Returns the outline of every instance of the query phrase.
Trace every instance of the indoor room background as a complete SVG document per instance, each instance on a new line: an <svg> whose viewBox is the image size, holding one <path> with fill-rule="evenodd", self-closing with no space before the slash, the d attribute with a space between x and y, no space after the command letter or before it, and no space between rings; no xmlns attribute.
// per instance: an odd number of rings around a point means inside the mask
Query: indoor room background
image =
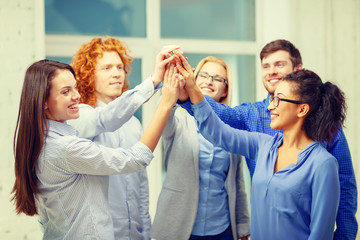
<svg viewBox="0 0 360 240"><path fill-rule="evenodd" d="M117 38L127 44L134 59L130 82L133 88L153 72L155 57L163 45L178 44L193 67L205 56L212 55L223 58L229 65L233 76L234 88L232 100L234 106L246 101L252 102L263 99L266 95L261 78L259 52L266 43L280 38L289 40L297 46L302 54L304 67L314 71L325 81L335 82L345 93L348 105L347 118L344 129L350 148L358 186L360 186L360 151L358 146L360 139L360 110L358 96L360 88L360 75L358 69L360 65L360 0L236 0L68 0L0 0L0 55L2 59L0 66L1 111L0 122L0 239L41 239L42 235L35 217L16 215L10 194L14 181L13 137L18 111L21 89L26 68L33 62L45 58L70 63L73 55L82 44L95 37L102 37L106 35ZM153 219L164 175L162 163L162 147L160 143L155 151L155 158L147 169L150 189L150 214ZM159 98L158 93L137 112L136 116L146 128L154 112ZM250 183L248 171L245 165L244 172L246 179L248 197L250 197Z"/></svg>

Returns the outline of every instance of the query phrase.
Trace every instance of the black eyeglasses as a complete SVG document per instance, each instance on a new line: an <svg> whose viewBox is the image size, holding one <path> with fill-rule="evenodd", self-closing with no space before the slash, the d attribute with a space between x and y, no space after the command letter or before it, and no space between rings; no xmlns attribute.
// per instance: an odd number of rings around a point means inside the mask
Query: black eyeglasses
<svg viewBox="0 0 360 240"><path fill-rule="evenodd" d="M269 104L272 103L273 103L274 107L278 107L280 102L280 101L284 101L296 104L300 104L303 102L299 101L293 100L281 98L277 96L270 96L269 99Z"/></svg>
<svg viewBox="0 0 360 240"><path fill-rule="evenodd" d="M204 79L208 79L209 77L213 80L211 81L215 81L221 83L225 83L228 81L225 78L217 76L212 76L205 72L198 72L196 76Z"/></svg>

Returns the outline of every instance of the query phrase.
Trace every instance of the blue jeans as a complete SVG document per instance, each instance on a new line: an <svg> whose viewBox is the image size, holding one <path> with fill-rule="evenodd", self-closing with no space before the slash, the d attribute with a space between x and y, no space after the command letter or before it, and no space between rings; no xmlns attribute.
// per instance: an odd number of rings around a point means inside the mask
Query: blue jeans
<svg viewBox="0 0 360 240"><path fill-rule="evenodd" d="M219 234L215 235L201 236L191 235L189 239L190 240L232 240L233 238L233 236L231 228L231 223L228 228L223 232Z"/></svg>

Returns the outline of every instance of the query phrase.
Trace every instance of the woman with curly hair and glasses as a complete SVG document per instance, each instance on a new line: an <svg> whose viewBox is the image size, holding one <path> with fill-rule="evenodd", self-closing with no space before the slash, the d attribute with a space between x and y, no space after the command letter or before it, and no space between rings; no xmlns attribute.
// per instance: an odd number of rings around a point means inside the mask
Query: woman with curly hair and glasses
<svg viewBox="0 0 360 240"><path fill-rule="evenodd" d="M344 94L337 86L329 82L324 83L314 72L307 70L298 70L286 76L278 84L268 106L271 116L271 128L278 129L283 131L271 136L266 134L237 130L222 122L212 109L197 86L190 66L184 57L180 56L181 62L176 65L186 80L186 89L190 97L194 114L200 131L208 141L228 151L243 155L256 161L256 166L252 181L251 204L251 239L261 240L270 239L309 239L313 240L324 239L328 240L333 239L335 221L340 197L340 188L337 159L324 148L324 142L329 142L337 133L344 121L346 107Z"/></svg>

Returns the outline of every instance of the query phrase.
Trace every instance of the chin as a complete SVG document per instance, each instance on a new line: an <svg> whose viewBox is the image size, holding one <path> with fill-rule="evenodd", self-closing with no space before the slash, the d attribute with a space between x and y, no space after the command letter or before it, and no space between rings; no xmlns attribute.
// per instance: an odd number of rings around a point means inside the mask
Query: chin
<svg viewBox="0 0 360 240"><path fill-rule="evenodd" d="M75 119L79 118L80 116L79 112L78 114L77 114L70 116L68 120Z"/></svg>
<svg viewBox="0 0 360 240"><path fill-rule="evenodd" d="M270 123L270 127L273 129L278 129L279 130L278 126L276 124Z"/></svg>

